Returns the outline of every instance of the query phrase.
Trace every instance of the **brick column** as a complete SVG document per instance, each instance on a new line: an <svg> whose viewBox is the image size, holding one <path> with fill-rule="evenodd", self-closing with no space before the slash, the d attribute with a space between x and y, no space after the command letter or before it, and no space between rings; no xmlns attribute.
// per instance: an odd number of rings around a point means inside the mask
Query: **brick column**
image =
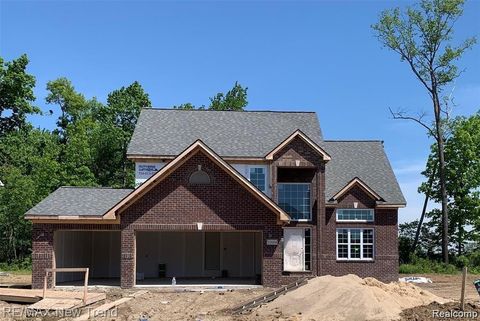
<svg viewBox="0 0 480 321"><path fill-rule="evenodd" d="M32 288L37 289L43 288L44 284L45 268L54 268L54 232L51 225L43 224L33 224L32 233ZM49 288L53 286L53 278L50 274L47 285Z"/></svg>
<svg viewBox="0 0 480 321"><path fill-rule="evenodd" d="M136 263L135 254L135 234L133 229L123 229L121 232L121 288L130 288L135 286L135 267Z"/></svg>

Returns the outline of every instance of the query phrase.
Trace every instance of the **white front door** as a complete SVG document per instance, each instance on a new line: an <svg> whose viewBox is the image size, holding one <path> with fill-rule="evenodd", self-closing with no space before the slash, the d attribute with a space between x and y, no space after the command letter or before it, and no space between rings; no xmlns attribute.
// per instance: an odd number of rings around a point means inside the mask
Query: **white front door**
<svg viewBox="0 0 480 321"><path fill-rule="evenodd" d="M284 228L284 271L304 271L304 251L305 237L303 228Z"/></svg>

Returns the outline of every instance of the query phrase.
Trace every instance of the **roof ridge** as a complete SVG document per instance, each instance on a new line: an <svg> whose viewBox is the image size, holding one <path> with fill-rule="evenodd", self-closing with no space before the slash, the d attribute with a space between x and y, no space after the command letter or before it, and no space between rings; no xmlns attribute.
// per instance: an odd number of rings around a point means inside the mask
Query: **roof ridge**
<svg viewBox="0 0 480 321"><path fill-rule="evenodd" d="M376 139L368 139L362 140L360 139L356 140L352 139L340 140L342 139L337 140L327 139L322 140L325 142L379 142L384 143L384 140Z"/></svg>
<svg viewBox="0 0 480 321"><path fill-rule="evenodd" d="M149 110L158 111L162 110L167 111L191 112L232 112L253 113L299 113L312 114L316 114L316 112L314 111L293 111L271 110L243 110L239 111L235 110L220 110L198 109L179 109L163 107L149 107L147 108L143 107L142 110Z"/></svg>
<svg viewBox="0 0 480 321"><path fill-rule="evenodd" d="M102 186L98 187L94 186L71 186L67 185L65 186L61 186L58 188L64 188L81 189L103 189L120 190L133 190L133 188L124 188L106 187Z"/></svg>

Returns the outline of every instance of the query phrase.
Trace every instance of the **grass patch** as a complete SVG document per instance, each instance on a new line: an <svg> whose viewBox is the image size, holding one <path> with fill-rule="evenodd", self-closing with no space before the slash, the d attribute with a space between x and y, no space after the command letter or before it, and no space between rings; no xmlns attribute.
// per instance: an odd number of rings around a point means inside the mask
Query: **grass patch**
<svg viewBox="0 0 480 321"><path fill-rule="evenodd" d="M0 271L7 272L13 274L31 274L32 268L31 258L30 257L26 259L10 262L0 262Z"/></svg>
<svg viewBox="0 0 480 321"><path fill-rule="evenodd" d="M401 264L398 271L402 274L409 274L430 273L453 274L459 273L459 269L457 266L450 264L446 264L439 262L426 259L419 258L415 258L412 263L406 264Z"/></svg>

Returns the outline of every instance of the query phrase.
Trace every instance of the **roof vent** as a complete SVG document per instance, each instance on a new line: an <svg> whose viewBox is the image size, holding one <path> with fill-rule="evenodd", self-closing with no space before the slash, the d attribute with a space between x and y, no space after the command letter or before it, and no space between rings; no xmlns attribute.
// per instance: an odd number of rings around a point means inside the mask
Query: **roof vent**
<svg viewBox="0 0 480 321"><path fill-rule="evenodd" d="M210 176L204 171L201 169L201 165L198 165L198 170L192 173L189 178L189 184L194 185L203 185L210 184L211 180L210 181Z"/></svg>

